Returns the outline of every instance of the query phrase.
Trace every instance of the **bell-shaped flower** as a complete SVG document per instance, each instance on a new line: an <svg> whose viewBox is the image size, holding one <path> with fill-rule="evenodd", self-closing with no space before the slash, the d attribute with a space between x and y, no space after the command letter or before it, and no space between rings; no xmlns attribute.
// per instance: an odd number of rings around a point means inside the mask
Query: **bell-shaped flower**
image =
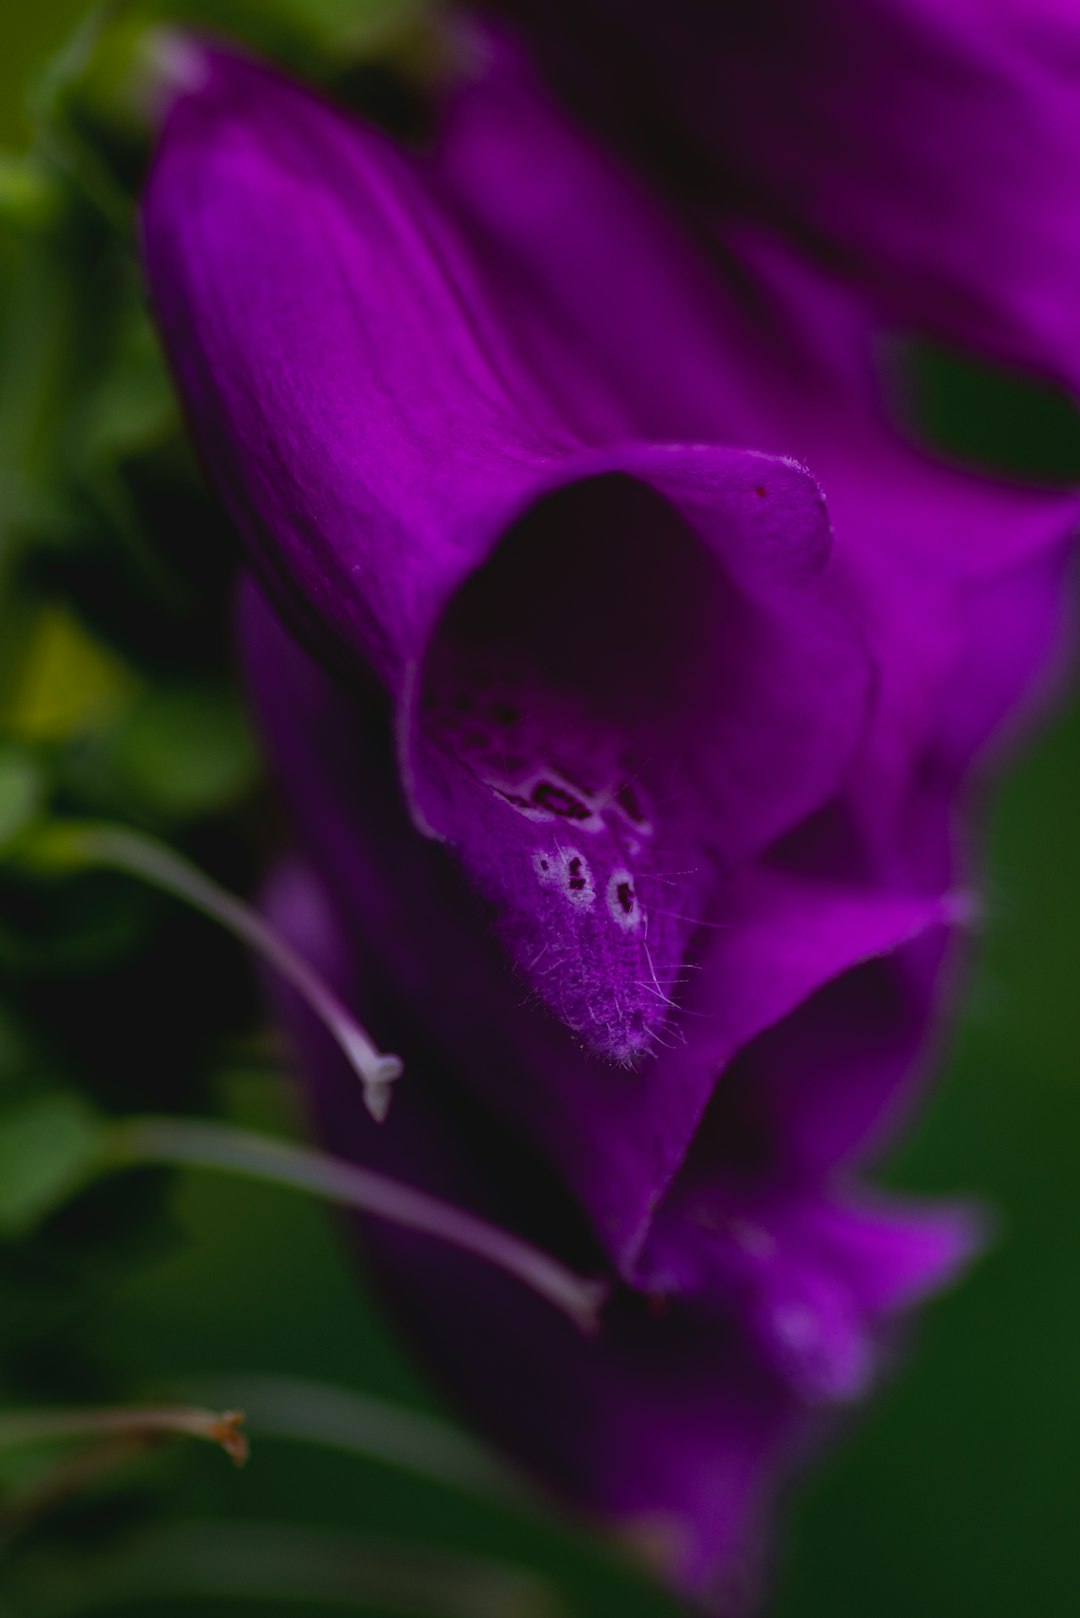
<svg viewBox="0 0 1080 1618"><path fill-rule="evenodd" d="M375 677L393 709L400 769L416 829L450 845L489 906L520 976L590 1050L624 1063L642 1055L663 1023L690 935L744 861L834 793L866 724L870 673L859 635L829 575L829 528L818 485L799 465L743 449L647 438L631 405L539 304L528 339L546 347L541 375L516 351L498 255L457 225L426 165L252 65L219 55L205 58L206 84L174 107L146 196L144 228L154 302L198 440L271 593L340 666Z"/></svg>
<svg viewBox="0 0 1080 1618"><path fill-rule="evenodd" d="M967 341L962 323L917 324L891 308L882 289L899 262L854 210L850 222L874 273L871 286L814 247L751 168L755 152L790 134L788 173L800 173L827 118L849 119L843 152L857 164L877 132L892 143L866 195L893 198L885 180L895 177L896 215L925 206L922 234L913 220L909 238L935 263L932 230L951 230L967 197L983 197L988 187L942 159L954 191L939 210L900 159L919 152L926 123L888 113L906 58L875 87L882 114L857 135L858 78L849 98L807 73L780 28L762 33L759 72L777 74L778 90L755 99L748 126L769 125L760 143L732 142L727 159L747 165L740 187L714 187L707 230L675 199L649 187L569 119L516 51L500 35L482 35L482 67L447 103L439 156L460 210L535 284L655 430L793 454L813 471L825 491L836 538L833 564L870 645L880 681L874 721L847 799L858 833L845 841L898 883L940 884L948 878L950 817L956 792L989 742L1011 732L1057 671L1065 643L1070 595L1064 584L1080 514L1077 486L1013 483L951 463L917 444L902 419L902 382L889 363L896 330L937 330L958 343ZM738 74L718 49L727 28L756 34L757 22L730 9L685 5L657 20L650 72L659 76L670 53L699 56L701 73ZM963 306L970 311L1011 253L1025 251L1020 198L1011 225L1000 193L993 207L999 246L971 245ZM585 52L576 27L557 34L561 56L618 91L620 54L645 12L631 5L602 64ZM924 19L927 52L935 36L923 8L881 0L861 9L830 0L802 19L862 11L852 36L884 49L873 25L884 14ZM798 136L783 87L797 74L805 95L827 99L829 113ZM1058 289L1061 311L1076 311L1067 255L1047 253L1038 263ZM840 194L843 165L824 155L804 196ZM721 120L744 101L731 85L707 103ZM1044 130L1048 168L1060 173L1068 152ZM1014 166L1035 165L1042 144L1015 142ZM677 103L689 114L695 103L688 91Z"/></svg>
<svg viewBox="0 0 1080 1618"><path fill-rule="evenodd" d="M873 327L859 301L762 223L741 228L739 257L718 252L570 123L497 39L477 77L448 96L433 146L413 152L261 67L218 50L196 50L165 122L142 215L150 292L195 438L259 575L242 606L244 660L301 859L273 899L276 923L408 1066L387 1124L376 1128L317 1029L287 1005L321 1131L334 1146L504 1222L617 1283L600 1340L585 1342L474 1260L431 1256L420 1238L370 1231L397 1308L473 1418L561 1495L615 1520L660 1523L672 1576L697 1589L734 1576L777 1471L804 1442L823 1404L857 1395L871 1378L889 1316L950 1274L973 1240L965 1218L882 1207L848 1185L850 1167L909 1095L939 994L946 941L967 908L952 894L951 812L972 758L1029 689L1055 628L1073 493L1009 490L920 457L877 414L868 373Z"/></svg>

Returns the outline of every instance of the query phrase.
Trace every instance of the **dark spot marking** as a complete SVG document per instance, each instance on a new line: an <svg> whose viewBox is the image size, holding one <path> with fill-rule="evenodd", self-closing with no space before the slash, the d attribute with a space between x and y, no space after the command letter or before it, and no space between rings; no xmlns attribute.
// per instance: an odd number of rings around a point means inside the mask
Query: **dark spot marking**
<svg viewBox="0 0 1080 1618"><path fill-rule="evenodd" d="M592 809L571 793L549 781L539 781L532 790L532 805L564 818L571 820L586 820L592 817Z"/></svg>
<svg viewBox="0 0 1080 1618"><path fill-rule="evenodd" d="M583 891L587 885L586 877L582 873L582 858L575 856L568 863L568 888L572 891Z"/></svg>
<svg viewBox="0 0 1080 1618"><path fill-rule="evenodd" d="M514 726L521 718L519 709L511 704L503 703L496 703L492 709L492 716L497 723L503 726Z"/></svg>
<svg viewBox="0 0 1080 1618"><path fill-rule="evenodd" d="M762 499L766 497L767 492L765 486L757 486L754 491L757 497Z"/></svg>
<svg viewBox="0 0 1080 1618"><path fill-rule="evenodd" d="M632 884L625 881L619 883L616 888L616 896L618 904L625 914L629 915L633 912L635 901L635 896Z"/></svg>

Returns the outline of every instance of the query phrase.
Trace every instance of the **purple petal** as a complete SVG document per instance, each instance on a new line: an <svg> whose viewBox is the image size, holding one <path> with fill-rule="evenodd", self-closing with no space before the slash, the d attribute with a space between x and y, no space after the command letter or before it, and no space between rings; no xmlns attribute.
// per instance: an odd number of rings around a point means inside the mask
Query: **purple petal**
<svg viewBox="0 0 1080 1618"><path fill-rule="evenodd" d="M1073 200L1080 145L1074 111L1080 88L1080 17L1062 0L823 0L809 7L790 0L730 8L678 0L661 15L640 0L588 0L571 8L528 0L504 0L505 9L529 19L558 76L588 116L599 119L648 160L675 155L673 183L689 190L718 219L768 220L782 228L801 251L862 282L866 297L897 323L930 329L1076 385L1080 371L1080 316L1074 291L1080 276L1080 231Z"/></svg>
<svg viewBox="0 0 1080 1618"><path fill-rule="evenodd" d="M953 1280L981 1244L980 1221L970 1209L930 1209L839 1198L816 1185L786 1184L769 1162L748 1168L734 1143L726 1162L718 1151L699 1155L659 1216L638 1264L639 1285L697 1300L699 1306L740 1313L766 1359L790 1384L794 1393L809 1402L855 1399L866 1393L876 1369L884 1326L902 1310Z"/></svg>
<svg viewBox="0 0 1080 1618"><path fill-rule="evenodd" d="M413 1339L427 1368L469 1420L565 1507L604 1522L681 1588L731 1598L746 1583L778 1473L790 1466L806 1433L808 1414L733 1313L657 1303L621 1289L605 1313L601 1336L587 1340L554 1311L492 1267L374 1220L362 1221L363 1240L394 1313ZM597 1257L565 1192L518 1141L469 1104L434 1048L414 1068L385 1125L373 1126L362 1111L336 1052L295 996L276 994L298 1051L316 1124L333 1149L504 1223L587 1269ZM349 977L378 989L378 959L346 945L323 889L295 865L280 873L272 886L270 911L276 925L347 994Z"/></svg>
<svg viewBox="0 0 1080 1618"><path fill-rule="evenodd" d="M529 986L595 1051L625 1062L645 1054L664 1021L691 935L727 885L727 871L834 788L861 728L866 689L860 652L822 577L828 533L816 492L799 468L740 452L661 449L623 451L622 465L638 479L603 477L565 487L538 504L454 598L428 649L406 734L406 777L421 823L454 847L480 892L496 907L501 937Z"/></svg>
<svg viewBox="0 0 1080 1618"><path fill-rule="evenodd" d="M984 635L985 601L1013 589L1006 576L1027 582L1059 576L1080 516L1077 491L1027 490L938 463L903 440L888 420L880 357L885 322L862 287L841 280L771 219L739 212L723 219L711 252L664 202L630 177L547 98L513 50L496 40L476 81L462 87L449 103L439 160L463 212L488 233L619 380L623 398L658 432L738 443L796 455L823 483L836 533L833 572L857 607L881 676L880 700L852 798L864 835L895 868L911 816L937 816L939 845L956 778L970 764L971 746L1023 702L1026 688L1061 641L1063 591L1042 588L1037 617L1001 618L994 648ZM922 884L939 879L912 859L902 880ZM610 240L619 242L619 275L611 276ZM952 720L963 685L964 735Z"/></svg>
<svg viewBox="0 0 1080 1618"><path fill-rule="evenodd" d="M521 369L508 360L499 332L485 317L491 303L457 234L404 154L376 131L348 120L289 82L235 56L208 54L206 82L173 104L143 198L144 253L153 300L190 420L206 461L265 574L294 607L371 665L396 695L448 595L488 552L506 509L555 454L578 446Z"/></svg>
<svg viewBox="0 0 1080 1618"><path fill-rule="evenodd" d="M856 1396L873 1370L884 1325L900 1308L944 1283L971 1251L975 1235L970 1215L830 1197L822 1188L747 1179L736 1157L724 1178L686 1183L665 1207L635 1276L636 1291L617 1288L598 1339L586 1340L558 1314L489 1266L379 1223L365 1220L362 1233L389 1301L436 1379L472 1422L566 1506L604 1519L679 1586L733 1610L751 1593L766 1515L777 1484L804 1452L822 1402ZM418 1031L414 1007L396 1005L421 1053L386 1125L374 1126L364 1113L339 1055L296 996L277 994L298 1052L318 1128L334 1149L519 1230L582 1269L594 1268L599 1256L563 1185L457 1086L465 1075ZM388 1004L379 946L365 948L341 929L324 887L294 864L272 884L271 914L277 927L345 993Z"/></svg>
<svg viewBox="0 0 1080 1618"><path fill-rule="evenodd" d="M535 1141L566 1176L608 1250L620 1262L628 1262L647 1231L651 1211L677 1174L722 1071L737 1053L823 988L866 962L949 926L952 906L938 897L909 897L813 880L778 867L752 866L732 874L694 943L651 1059L629 1072L590 1056L511 981L486 919L440 847L415 837L379 719L311 662L252 592L246 603L244 640L249 678L301 844L346 908L352 929L378 952L382 972L401 1000L418 1008L484 1102ZM895 1031L889 1023L882 1034L890 1050ZM372 1031L385 1041L376 1010Z"/></svg>
<svg viewBox="0 0 1080 1618"><path fill-rule="evenodd" d="M402 770L417 827L451 845L493 913L502 942L527 985L594 1052L624 1064L644 1055L665 1019L678 967L727 870L834 792L864 727L869 679L865 657L828 574L829 528L817 485L794 463L741 450L634 443L638 422L624 410L620 440L593 446L584 412L566 404L600 391L605 371L553 333L552 354L565 354L559 388L548 394L498 320L501 302L515 297L453 217L427 167L377 134L250 63L211 54L204 83L173 106L146 194L144 229L150 286L196 434L272 591L328 661L369 665L397 704Z"/></svg>
<svg viewBox="0 0 1080 1618"><path fill-rule="evenodd" d="M925 931L902 945L824 983L786 1017L766 1027L739 1051L720 1082L694 1148L705 1158L731 1159L734 1142L741 1142L743 1155L751 1164L760 1161L766 1141L772 1167L786 1177L822 1177L879 1149L897 1132L921 1095L936 1053L938 1027L942 1020L943 961L948 934L942 929Z"/></svg>

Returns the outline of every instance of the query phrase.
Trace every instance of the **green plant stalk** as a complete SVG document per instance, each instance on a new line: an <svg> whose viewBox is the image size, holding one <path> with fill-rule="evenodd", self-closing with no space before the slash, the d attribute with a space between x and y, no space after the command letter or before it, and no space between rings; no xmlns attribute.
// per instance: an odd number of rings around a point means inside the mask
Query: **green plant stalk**
<svg viewBox="0 0 1080 1618"><path fill-rule="evenodd" d="M104 1166L163 1164L223 1171L302 1191L370 1216L375 1216L455 1246L506 1271L569 1317L584 1333L595 1333L608 1288L604 1281L578 1275L550 1255L505 1230L439 1198L377 1172L300 1145L273 1139L230 1125L178 1118L152 1116L125 1120L111 1127L106 1138Z"/></svg>
<svg viewBox="0 0 1080 1618"><path fill-rule="evenodd" d="M393 1083L400 1077L403 1065L399 1057L381 1052L322 977L250 906L212 880L190 862L146 834L117 824L72 822L56 822L37 829L23 851L34 864L50 869L110 868L134 876L186 902L227 929L258 954L300 994L334 1038L362 1082L364 1102L372 1116L381 1123L388 1111Z"/></svg>

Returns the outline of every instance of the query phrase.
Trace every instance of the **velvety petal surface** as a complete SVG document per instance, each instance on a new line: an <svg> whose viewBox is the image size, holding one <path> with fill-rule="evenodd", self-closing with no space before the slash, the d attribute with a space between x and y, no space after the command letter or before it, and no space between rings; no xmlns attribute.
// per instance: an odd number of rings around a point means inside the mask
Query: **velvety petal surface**
<svg viewBox="0 0 1080 1618"><path fill-rule="evenodd" d="M508 506L521 507L549 459L579 447L572 425L550 409L524 369L513 365L489 316L491 300L458 236L404 153L378 132L338 115L300 87L240 57L207 49L198 54L203 80L177 97L167 117L142 205L144 253L152 298L190 420L207 463L272 587L318 621L320 632L373 666L396 695L446 597L489 550Z"/></svg>
<svg viewBox="0 0 1080 1618"><path fill-rule="evenodd" d="M808 1403L851 1400L865 1395L878 1368L885 1327L898 1313L953 1280L980 1244L979 1222L971 1210L918 1208L845 1195L825 1182L789 1178L783 1167L783 1117L776 1116L777 1150L770 1153L768 1137L759 1136L757 1160L746 1152L747 1138L736 1132L722 1139L714 1125L708 1126L678 1186L659 1214L637 1266L637 1284L657 1294L694 1300L696 1307L738 1314L768 1364L787 1380L794 1394Z"/></svg>
<svg viewBox="0 0 1080 1618"><path fill-rule="evenodd" d="M576 106L715 216L779 223L797 248L859 281L877 308L904 327L932 331L1077 385L1080 380L1080 313L1074 292L1080 273L1080 225L1073 202L1080 156L1075 107L1080 90L1080 14L1060 0L820 0L811 6L792 0L718 6L707 0L678 0L660 12L638 0L591 0L569 6L505 0L504 9L529 22L533 36Z"/></svg>

